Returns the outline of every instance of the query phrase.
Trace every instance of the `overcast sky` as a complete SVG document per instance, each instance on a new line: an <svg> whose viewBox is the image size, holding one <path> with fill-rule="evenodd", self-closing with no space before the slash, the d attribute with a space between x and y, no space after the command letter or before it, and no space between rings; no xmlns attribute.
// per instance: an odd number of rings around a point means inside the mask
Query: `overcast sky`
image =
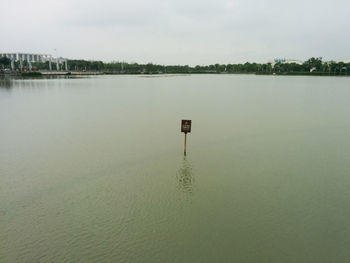
<svg viewBox="0 0 350 263"><path fill-rule="evenodd" d="M344 0L218 0L88 0L18 0L12 1L0 0L1 13L0 18L0 52L22 52L47 53L57 56L79 59L109 60L144 63L150 62L164 64L184 64L195 65L219 63L239 63L249 61L266 62L275 58L290 58L304 60L312 56L322 57L326 60L350 59L350 0Z"/></svg>

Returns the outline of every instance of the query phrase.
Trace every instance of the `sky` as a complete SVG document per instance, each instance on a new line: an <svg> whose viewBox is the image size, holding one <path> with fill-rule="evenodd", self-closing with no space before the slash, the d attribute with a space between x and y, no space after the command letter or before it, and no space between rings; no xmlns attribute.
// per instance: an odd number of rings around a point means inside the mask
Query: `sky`
<svg viewBox="0 0 350 263"><path fill-rule="evenodd" d="M42 53L73 59L134 62L141 63L204 65L219 63L234 63L255 62L264 63L277 58L284 58L305 60L311 57L321 57L325 60L350 59L350 0L288 0L125 0L18 0L14 1L0 0L0 52L19 52Z"/></svg>

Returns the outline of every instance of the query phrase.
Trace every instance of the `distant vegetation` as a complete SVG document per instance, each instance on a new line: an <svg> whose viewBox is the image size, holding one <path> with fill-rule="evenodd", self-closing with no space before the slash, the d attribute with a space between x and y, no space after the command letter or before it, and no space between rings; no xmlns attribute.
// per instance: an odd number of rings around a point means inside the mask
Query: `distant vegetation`
<svg viewBox="0 0 350 263"><path fill-rule="evenodd" d="M37 71L30 71L32 72L28 71L30 72L23 72L22 71L21 76L26 77L38 77L42 76L42 73Z"/></svg>
<svg viewBox="0 0 350 263"><path fill-rule="evenodd" d="M285 63L279 62L274 65L270 63L261 64L259 63L229 64L198 65L193 67L186 65L161 65L149 63L145 64L117 62L105 63L101 61L69 60L68 63L70 70L102 71L108 74L141 74L139 73L147 74L178 73L232 73L270 74L293 75L350 75L350 63L323 62L321 58L311 58L301 64L293 63Z"/></svg>
<svg viewBox="0 0 350 263"><path fill-rule="evenodd" d="M5 69L3 68L8 68L10 66L11 62L11 60L9 58L5 57L0 57L0 68Z"/></svg>
<svg viewBox="0 0 350 263"><path fill-rule="evenodd" d="M287 63L279 62L275 64L267 63L251 63L247 62L243 64L223 64L201 65L194 66L184 65L162 65L149 63L145 64L118 62L112 62L106 63L101 61L71 60L68 61L68 67L69 71L95 71L107 74L193 74L216 74L220 73L235 74L256 74L299 75L350 75L350 63L336 62L333 61L327 62L322 61L322 58L315 58L313 57L300 64L294 63ZM32 67L34 71L39 70L49 70L49 62L43 63L32 63ZM10 60L4 57L0 57L0 68L8 68L10 65ZM26 70L28 67L28 62L23 60L22 65ZM18 61L14 63L16 69L21 68ZM56 69L54 63L51 68Z"/></svg>

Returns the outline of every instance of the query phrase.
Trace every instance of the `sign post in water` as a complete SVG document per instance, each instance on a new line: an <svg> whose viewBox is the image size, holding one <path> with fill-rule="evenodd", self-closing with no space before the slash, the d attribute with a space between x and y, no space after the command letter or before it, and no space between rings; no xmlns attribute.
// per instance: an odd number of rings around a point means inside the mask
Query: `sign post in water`
<svg viewBox="0 0 350 263"><path fill-rule="evenodd" d="M184 150L184 155L186 155L186 147L187 133L190 133L191 131L191 120L182 120L181 125L181 132L184 132L185 133Z"/></svg>

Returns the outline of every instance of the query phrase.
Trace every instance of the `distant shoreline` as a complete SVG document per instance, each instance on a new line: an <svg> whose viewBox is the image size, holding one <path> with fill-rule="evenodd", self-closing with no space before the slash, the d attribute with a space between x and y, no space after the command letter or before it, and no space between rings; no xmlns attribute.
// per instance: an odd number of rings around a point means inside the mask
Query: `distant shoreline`
<svg viewBox="0 0 350 263"><path fill-rule="evenodd" d="M93 71L55 71L51 72L43 71L45 72L37 71L32 71L30 72L19 72L5 73L7 74L0 73L0 77L5 78L33 78L58 77L64 77L68 76L75 77L86 76L109 75L137 75L146 77L157 76L173 76L196 75L241 75L274 76L308 76L341 77L350 77L350 74L338 74L334 75L326 72L289 72L275 73L243 72L189 72L167 73L149 72L145 73L133 72L115 72Z"/></svg>
<svg viewBox="0 0 350 263"><path fill-rule="evenodd" d="M146 75L171 74L245 74L268 75L280 75L323 76L350 76L350 62L344 61L337 62L333 61L324 62L321 58L311 58L306 61L286 60L276 60L273 62L263 63L247 62L243 64L222 64L200 65L193 66L185 65L164 65L148 63L144 64L120 62L111 62L76 60L66 60L64 64L57 63L54 71L50 61L43 62L13 61L5 57L0 57L0 74L19 75L26 77L38 77L42 75L47 75L51 76L62 75L133 75L137 74Z"/></svg>

